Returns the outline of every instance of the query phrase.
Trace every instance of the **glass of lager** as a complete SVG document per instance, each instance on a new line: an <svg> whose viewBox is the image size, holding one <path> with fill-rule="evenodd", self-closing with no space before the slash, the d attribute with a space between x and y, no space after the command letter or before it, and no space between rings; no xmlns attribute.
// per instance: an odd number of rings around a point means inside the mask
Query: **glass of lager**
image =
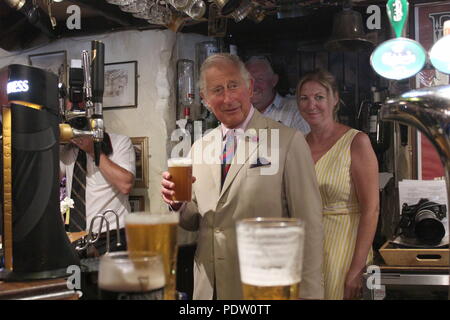
<svg viewBox="0 0 450 320"><path fill-rule="evenodd" d="M164 269L166 281L166 286L164 292L164 300L172 300L176 299L176 279L177 245L177 228L179 220L179 214L175 212L160 214L154 214L142 212L137 213L131 213L125 216L125 222L127 245L130 255L134 253L143 251L161 255L164 265Z"/></svg>
<svg viewBox="0 0 450 320"><path fill-rule="evenodd" d="M174 182L175 186L175 194L172 200L181 202L184 201L190 202L192 198L192 160L189 158L170 158L168 161L168 170L172 177L172 181Z"/></svg>
<svg viewBox="0 0 450 320"><path fill-rule="evenodd" d="M100 259L98 278L99 293L102 300L162 300L165 283L165 277L162 258L158 255L146 252L136 252L132 255L125 251L104 254Z"/></svg>
<svg viewBox="0 0 450 320"><path fill-rule="evenodd" d="M237 241L241 280L243 288L243 296L245 300L294 300L299 298L299 286L301 278L304 237L304 229L300 220L292 218L258 218L239 220L236 225L237 231Z"/></svg>

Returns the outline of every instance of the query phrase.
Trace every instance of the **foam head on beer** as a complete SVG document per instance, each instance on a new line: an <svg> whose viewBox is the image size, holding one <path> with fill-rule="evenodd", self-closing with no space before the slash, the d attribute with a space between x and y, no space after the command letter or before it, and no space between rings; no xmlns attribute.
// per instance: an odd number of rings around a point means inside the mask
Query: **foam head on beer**
<svg viewBox="0 0 450 320"><path fill-rule="evenodd" d="M166 282L162 259L160 255L150 254L140 254L133 257L125 252L106 253L100 260L99 271L99 287L103 290L115 292L146 292L156 290L164 287Z"/></svg>
<svg viewBox="0 0 450 320"><path fill-rule="evenodd" d="M151 225L158 224L178 224L179 220L179 213L175 212L160 214L154 214L147 212L134 212L125 216L125 220L126 224L147 224Z"/></svg>
<svg viewBox="0 0 450 320"><path fill-rule="evenodd" d="M279 218L257 218L241 220L237 224L237 237L240 271L243 288L244 299L262 299L266 300L279 299L298 299L298 288L301 280L304 234L303 224L297 219Z"/></svg>
<svg viewBox="0 0 450 320"><path fill-rule="evenodd" d="M168 161L168 170L171 175L173 181L175 185L174 192L175 190L175 194L172 198L173 201L191 201L192 197L192 159L188 158L169 158Z"/></svg>
<svg viewBox="0 0 450 320"><path fill-rule="evenodd" d="M168 159L168 167L183 167L192 166L192 159L190 158L183 158L179 157L181 158L172 158Z"/></svg>
<svg viewBox="0 0 450 320"><path fill-rule="evenodd" d="M169 299L175 295L176 277L177 239L177 229L180 215L176 212L166 213L154 213L154 214L139 212L141 213L132 213L125 216L125 223L127 243L128 250L130 254L134 252L142 252L142 251L155 253L161 255L164 263L164 269L167 282L165 292L166 299Z"/></svg>

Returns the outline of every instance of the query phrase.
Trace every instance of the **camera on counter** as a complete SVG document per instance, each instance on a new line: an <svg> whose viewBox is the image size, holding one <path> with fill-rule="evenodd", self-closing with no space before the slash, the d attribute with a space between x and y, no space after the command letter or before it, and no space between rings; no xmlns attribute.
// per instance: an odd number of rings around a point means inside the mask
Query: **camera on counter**
<svg viewBox="0 0 450 320"><path fill-rule="evenodd" d="M401 230L399 234L407 238L415 238L422 243L428 245L438 245L441 241L445 234L445 228L441 220L446 217L446 205L439 204L431 201L423 197L417 204L413 205L403 204L401 218L398 227Z"/></svg>

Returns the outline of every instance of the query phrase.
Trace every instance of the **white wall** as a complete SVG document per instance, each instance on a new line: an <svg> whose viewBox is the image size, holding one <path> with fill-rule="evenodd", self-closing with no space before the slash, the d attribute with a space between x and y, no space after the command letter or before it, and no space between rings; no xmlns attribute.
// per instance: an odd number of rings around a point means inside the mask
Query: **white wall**
<svg viewBox="0 0 450 320"><path fill-rule="evenodd" d="M64 39L36 49L12 53L0 50L0 67L14 63L28 64L28 55L33 54L63 50L67 51L67 61L70 66L70 59L80 59L82 50L91 50L90 40L102 40L105 44L105 63L119 62L137 60L138 64L138 108L114 109L104 110L105 125L108 131L124 134L132 137L149 136L149 189L134 189L132 194L146 196L146 210L154 213L168 210L160 196L160 184L162 171L166 170L167 155L170 154L170 134L175 127L176 117L175 113L176 93L175 79L176 73L176 59L185 58L195 60L195 43L209 38L191 34L177 34L169 30L159 31L150 30L148 31L129 31L78 38L72 38Z"/></svg>

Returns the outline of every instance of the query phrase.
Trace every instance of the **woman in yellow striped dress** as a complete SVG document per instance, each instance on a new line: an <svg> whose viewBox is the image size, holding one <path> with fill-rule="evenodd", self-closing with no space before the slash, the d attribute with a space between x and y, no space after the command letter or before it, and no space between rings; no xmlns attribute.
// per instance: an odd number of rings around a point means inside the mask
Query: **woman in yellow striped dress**
<svg viewBox="0 0 450 320"><path fill-rule="evenodd" d="M311 127L311 131L306 137L312 153L323 203L323 219L325 236L324 241L324 263L325 299L355 299L360 297L362 292L362 274L371 256L371 248L377 224L379 209L378 163L369 139L367 135L335 121L335 114L339 100L339 95L334 77L326 71L318 70L307 74L301 79L297 87L297 100L299 108L301 114Z"/></svg>

